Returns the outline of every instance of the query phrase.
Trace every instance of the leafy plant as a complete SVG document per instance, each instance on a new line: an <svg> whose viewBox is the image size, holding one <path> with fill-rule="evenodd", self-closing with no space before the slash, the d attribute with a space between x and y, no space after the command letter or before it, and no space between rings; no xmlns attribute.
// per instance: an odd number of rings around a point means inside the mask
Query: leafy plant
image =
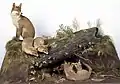
<svg viewBox="0 0 120 84"><path fill-rule="evenodd" d="M62 24L58 26L61 28L56 31L57 33L56 37L58 38L62 38L71 37L73 36L73 29L69 26L65 26Z"/></svg>
<svg viewBox="0 0 120 84"><path fill-rule="evenodd" d="M72 22L72 24L73 30L77 31L81 28L80 27L79 23L76 18L74 18Z"/></svg>

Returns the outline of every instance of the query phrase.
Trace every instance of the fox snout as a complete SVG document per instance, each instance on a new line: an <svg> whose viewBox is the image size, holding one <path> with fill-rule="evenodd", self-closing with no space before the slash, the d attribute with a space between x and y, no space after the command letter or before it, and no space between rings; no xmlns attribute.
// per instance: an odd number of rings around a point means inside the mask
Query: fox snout
<svg viewBox="0 0 120 84"><path fill-rule="evenodd" d="M15 16L19 16L21 13L17 11L12 11L12 13L11 14Z"/></svg>

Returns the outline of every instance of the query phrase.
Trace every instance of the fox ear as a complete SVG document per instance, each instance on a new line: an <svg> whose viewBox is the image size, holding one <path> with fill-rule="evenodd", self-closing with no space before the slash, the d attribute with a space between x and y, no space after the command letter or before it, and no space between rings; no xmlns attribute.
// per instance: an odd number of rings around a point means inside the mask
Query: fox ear
<svg viewBox="0 0 120 84"><path fill-rule="evenodd" d="M13 3L13 7L15 7L15 3Z"/></svg>
<svg viewBox="0 0 120 84"><path fill-rule="evenodd" d="M21 9L22 4L21 2L19 6Z"/></svg>

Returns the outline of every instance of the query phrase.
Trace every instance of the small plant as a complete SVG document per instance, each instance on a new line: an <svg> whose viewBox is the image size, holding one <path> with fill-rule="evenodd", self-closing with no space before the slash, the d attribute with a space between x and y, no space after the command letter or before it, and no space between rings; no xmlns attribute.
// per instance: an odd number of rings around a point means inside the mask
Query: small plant
<svg viewBox="0 0 120 84"><path fill-rule="evenodd" d="M61 28L56 31L57 33L56 37L58 38L62 38L71 37L73 36L73 29L69 27L71 26L65 26L62 24L58 26Z"/></svg>
<svg viewBox="0 0 120 84"><path fill-rule="evenodd" d="M74 18L72 22L72 25L73 29L75 32L79 30L80 28L80 26L76 18Z"/></svg>
<svg viewBox="0 0 120 84"><path fill-rule="evenodd" d="M91 22L89 21L88 20L87 24L90 29L91 27Z"/></svg>
<svg viewBox="0 0 120 84"><path fill-rule="evenodd" d="M101 21L99 17L96 21L96 27L99 28L101 27Z"/></svg>

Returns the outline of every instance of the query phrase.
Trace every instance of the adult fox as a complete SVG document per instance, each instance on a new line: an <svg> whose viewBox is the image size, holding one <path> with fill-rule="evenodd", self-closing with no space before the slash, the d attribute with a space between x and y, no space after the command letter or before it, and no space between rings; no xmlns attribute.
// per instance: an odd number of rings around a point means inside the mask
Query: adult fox
<svg viewBox="0 0 120 84"><path fill-rule="evenodd" d="M30 37L34 38L35 34L35 29L31 21L26 17L22 15L21 8L22 4L21 2L19 6L14 5L16 4L14 2L12 8L11 13L12 21L13 23L16 28L16 37L19 38L20 38L21 35L23 39L26 38Z"/></svg>

